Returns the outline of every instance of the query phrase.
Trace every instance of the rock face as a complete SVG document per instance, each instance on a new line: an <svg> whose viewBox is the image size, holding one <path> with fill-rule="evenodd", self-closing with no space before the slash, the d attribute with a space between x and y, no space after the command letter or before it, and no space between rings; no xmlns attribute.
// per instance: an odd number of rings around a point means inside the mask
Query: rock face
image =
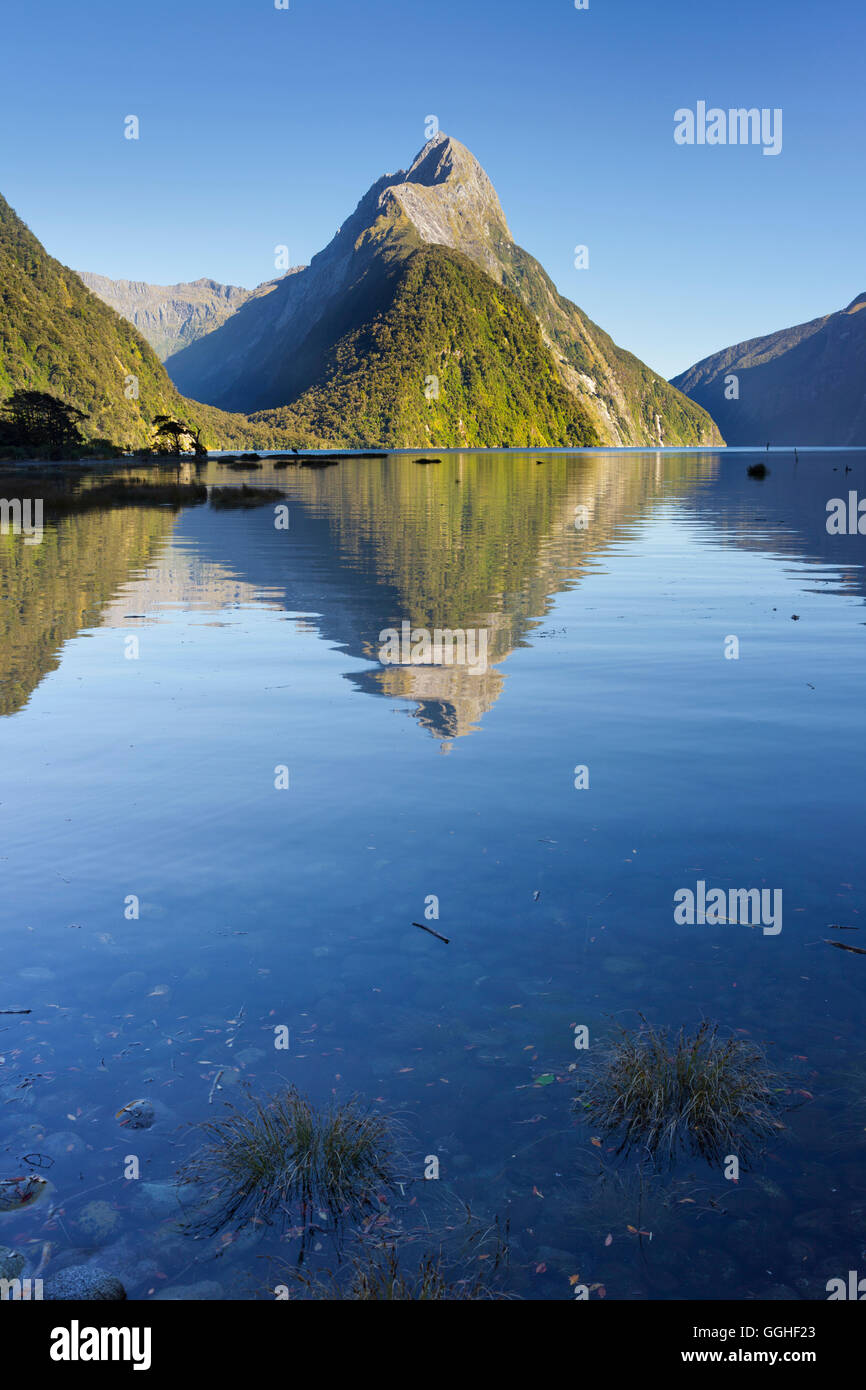
<svg viewBox="0 0 866 1390"><path fill-rule="evenodd" d="M707 414L612 340L558 292L540 264L514 243L493 185L476 159L462 144L441 134L426 144L408 170L378 179L330 243L306 268L257 289L222 325L166 360L169 373L182 391L225 409L254 412L301 404L300 419L309 419L303 394L318 387L340 388L381 321L393 308L406 266L422 249L445 248L483 272L495 286L514 294L534 319L556 378L589 421L596 443L658 445L660 421L663 443L720 443L722 437ZM513 312L508 297L500 297L496 355L501 360ZM390 338L411 339L412 314L389 326ZM456 420L452 436L431 439L440 446L463 443ZM476 302L484 297L476 281L469 287ZM397 381L392 389L422 389ZM380 433L378 443L397 442Z"/></svg>
<svg viewBox="0 0 866 1390"><path fill-rule="evenodd" d="M203 278L191 283L181 283L169 286L152 285L142 281L116 280L89 272L78 272L79 278L101 300L134 325L154 349L161 360L209 333L223 322L251 296L249 290Z"/></svg>
<svg viewBox="0 0 866 1390"><path fill-rule="evenodd" d="M672 384L713 414L730 445L813 445L848 446L864 444L866 434L866 294L860 294L843 310L769 335L740 343L707 357L673 379Z"/></svg>

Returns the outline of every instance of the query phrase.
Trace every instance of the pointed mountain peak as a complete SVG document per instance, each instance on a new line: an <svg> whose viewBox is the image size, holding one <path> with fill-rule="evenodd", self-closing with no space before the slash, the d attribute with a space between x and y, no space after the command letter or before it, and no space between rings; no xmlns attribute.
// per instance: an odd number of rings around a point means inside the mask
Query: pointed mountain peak
<svg viewBox="0 0 866 1390"><path fill-rule="evenodd" d="M505 216L492 182L474 155L458 141L441 132L421 149L409 169L389 179L380 197L380 204L392 195L397 201L424 241L456 248L492 272L497 265L502 242L512 240Z"/></svg>
<svg viewBox="0 0 866 1390"><path fill-rule="evenodd" d="M404 182L431 186L454 180L478 179L490 182L480 164L466 147L443 132L439 132L424 145L404 175Z"/></svg>

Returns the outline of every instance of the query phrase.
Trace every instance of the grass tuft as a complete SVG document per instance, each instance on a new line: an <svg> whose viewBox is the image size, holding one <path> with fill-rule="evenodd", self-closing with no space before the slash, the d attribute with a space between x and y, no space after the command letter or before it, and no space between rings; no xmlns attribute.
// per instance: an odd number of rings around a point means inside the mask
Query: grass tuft
<svg viewBox="0 0 866 1390"><path fill-rule="evenodd" d="M719 1037L718 1026L704 1020L693 1035L655 1029L641 1015L641 1025L633 1030L620 1029L620 1036L593 1067L576 1100L593 1124L622 1138L617 1152L626 1152L637 1146L672 1163L680 1148L716 1162L733 1153L745 1162L784 1126L779 1117L782 1096L787 1088L783 1078L772 1068L761 1046L749 1040Z"/></svg>
<svg viewBox="0 0 866 1390"><path fill-rule="evenodd" d="M354 1099L319 1111L291 1085L284 1093L264 1099L251 1098L248 1110L230 1106L225 1117L200 1123L195 1128L204 1136L204 1144L181 1168L179 1177L185 1182L210 1185L211 1192L203 1210L192 1223L214 1234L232 1220L245 1224L254 1219L270 1222L277 1216L306 1227L315 1213L325 1213L335 1220L357 1215L372 1205L372 1193L395 1186L393 1128L387 1117L366 1113Z"/></svg>

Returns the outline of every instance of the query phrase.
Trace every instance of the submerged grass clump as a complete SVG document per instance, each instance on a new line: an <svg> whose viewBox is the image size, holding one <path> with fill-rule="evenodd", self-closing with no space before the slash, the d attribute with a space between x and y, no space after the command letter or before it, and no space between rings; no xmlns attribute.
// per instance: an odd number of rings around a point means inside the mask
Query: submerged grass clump
<svg viewBox="0 0 866 1390"><path fill-rule="evenodd" d="M204 1208L191 1224L214 1233L230 1221L271 1220L280 1216L290 1223L305 1226L315 1212L328 1214L336 1221L372 1206L373 1193L395 1185L393 1127L386 1117L365 1112L354 1099L319 1111L291 1085L284 1093L264 1099L251 1098L246 1111L231 1105L227 1116L196 1125L206 1142L180 1170L181 1181L211 1186Z"/></svg>
<svg viewBox="0 0 866 1390"><path fill-rule="evenodd" d="M283 499L285 494L278 489L253 487L244 484L239 487L212 487L210 491L210 505L216 509L246 509L260 506Z"/></svg>
<svg viewBox="0 0 866 1390"><path fill-rule="evenodd" d="M338 1270L281 1267L280 1278L303 1299L367 1301L484 1301L511 1298L502 1285L509 1262L508 1225L502 1230L498 1219L490 1226L484 1227L466 1207L466 1222L430 1249L431 1229L380 1240L365 1234L342 1257ZM424 1252L416 1251L419 1239L424 1241Z"/></svg>
<svg viewBox="0 0 866 1390"><path fill-rule="evenodd" d="M642 1016L638 1029L622 1031L608 1052L600 1059L583 1085L577 1101L592 1122L608 1132L621 1135L620 1153L641 1145L651 1156L672 1161L680 1148L716 1162L733 1153L744 1162L783 1126L778 1114L786 1087L783 1078L772 1068L762 1048L751 1040L719 1037L718 1026L704 1020L692 1036L683 1029L673 1036L668 1029L655 1030Z"/></svg>

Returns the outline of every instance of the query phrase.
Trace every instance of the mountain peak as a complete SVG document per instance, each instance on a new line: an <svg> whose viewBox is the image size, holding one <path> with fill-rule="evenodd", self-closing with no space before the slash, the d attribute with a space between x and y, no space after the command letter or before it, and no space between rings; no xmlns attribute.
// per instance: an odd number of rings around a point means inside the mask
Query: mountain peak
<svg viewBox="0 0 866 1390"><path fill-rule="evenodd" d="M505 216L492 182L474 155L458 141L442 132L423 145L409 169L391 179L380 196L380 204L390 196L395 198L424 241L451 247L464 253L488 270L492 270L497 260L495 249L500 242L512 240Z"/></svg>

